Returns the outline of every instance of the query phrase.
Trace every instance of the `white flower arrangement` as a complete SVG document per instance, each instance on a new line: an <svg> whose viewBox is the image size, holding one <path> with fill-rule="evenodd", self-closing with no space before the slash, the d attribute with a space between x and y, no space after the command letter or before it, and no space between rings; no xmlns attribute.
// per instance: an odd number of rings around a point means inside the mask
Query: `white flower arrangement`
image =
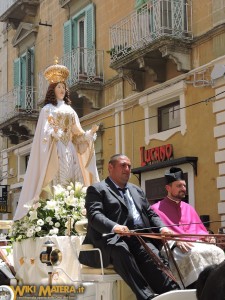
<svg viewBox="0 0 225 300"><path fill-rule="evenodd" d="M73 235L77 235L74 226L77 221L85 218L86 211L84 206L85 202L86 188L80 182L72 183L72 182L65 188L60 185L53 186L54 191L51 199L41 199L30 208L27 215L20 220L14 222L9 234L12 241L20 241L24 239L30 238L43 237L48 235L55 236L62 236L70 234Z"/></svg>

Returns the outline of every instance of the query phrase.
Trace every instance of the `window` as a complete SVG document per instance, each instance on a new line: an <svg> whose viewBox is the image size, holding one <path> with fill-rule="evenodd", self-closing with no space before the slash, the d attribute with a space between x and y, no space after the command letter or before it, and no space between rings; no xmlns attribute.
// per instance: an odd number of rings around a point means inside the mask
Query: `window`
<svg viewBox="0 0 225 300"><path fill-rule="evenodd" d="M184 135L186 131L186 127L185 104L185 93L186 85L184 81L181 81L177 83L168 87L162 85L160 90L154 92L154 86L149 94L140 98L139 103L144 109L145 121L145 143L149 144L150 140L154 139L164 141L177 132L181 132L182 135Z"/></svg>
<svg viewBox="0 0 225 300"><path fill-rule="evenodd" d="M17 108L26 109L32 109L33 107L33 87L34 77L33 79L34 73L34 60L33 49L28 49L25 53L18 58L19 59L14 60L14 86L17 99Z"/></svg>
<svg viewBox="0 0 225 300"><path fill-rule="evenodd" d="M93 69L94 57L90 57L96 54L94 53L95 45L95 37L94 6L95 5L91 4L82 10L71 19L64 23L64 64L70 69L70 73L76 77L75 71L73 70L77 70L81 74L89 74Z"/></svg>
<svg viewBox="0 0 225 300"><path fill-rule="evenodd" d="M174 128L180 126L180 105L179 101L176 101L164 106L158 108L158 132L160 132Z"/></svg>
<svg viewBox="0 0 225 300"><path fill-rule="evenodd" d="M84 47L85 49L85 45L84 28L84 19L83 17L79 20L78 21L78 47L80 48L79 55L79 72L80 74L84 74L86 69L85 62L86 62L84 54L85 52Z"/></svg>

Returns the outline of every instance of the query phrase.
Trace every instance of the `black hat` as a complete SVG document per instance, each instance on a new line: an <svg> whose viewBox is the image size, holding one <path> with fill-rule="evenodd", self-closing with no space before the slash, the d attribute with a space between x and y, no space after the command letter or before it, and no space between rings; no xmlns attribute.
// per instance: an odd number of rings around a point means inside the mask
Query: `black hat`
<svg viewBox="0 0 225 300"><path fill-rule="evenodd" d="M171 183L175 181L181 180L185 180L184 177L184 175L182 169L174 167L171 167L169 171L165 173L166 182L167 184Z"/></svg>

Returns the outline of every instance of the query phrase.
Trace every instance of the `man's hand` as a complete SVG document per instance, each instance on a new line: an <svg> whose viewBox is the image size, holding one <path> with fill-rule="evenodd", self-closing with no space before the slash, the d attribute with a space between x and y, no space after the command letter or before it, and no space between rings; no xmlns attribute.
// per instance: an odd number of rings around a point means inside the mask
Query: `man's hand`
<svg viewBox="0 0 225 300"><path fill-rule="evenodd" d="M177 241L176 244L176 245L181 251L181 252L185 253L189 251L189 249L190 251L193 246L194 248L194 244L190 242L181 241Z"/></svg>
<svg viewBox="0 0 225 300"><path fill-rule="evenodd" d="M211 236L207 237L203 240L209 243L216 244L216 238Z"/></svg>
<svg viewBox="0 0 225 300"><path fill-rule="evenodd" d="M113 230L115 232L113 233L121 234L125 233L129 233L130 231L128 227L123 225L116 225Z"/></svg>
<svg viewBox="0 0 225 300"><path fill-rule="evenodd" d="M170 229L166 227L162 227L160 231L161 234L166 234L164 235L169 234L174 234L174 232Z"/></svg>
<svg viewBox="0 0 225 300"><path fill-rule="evenodd" d="M177 241L176 243L176 247L177 247L184 253L188 252L192 247L194 247L193 243L189 242L181 241ZM170 234L175 234L172 230L166 227L162 227L160 233L161 231L161 234L169 235Z"/></svg>

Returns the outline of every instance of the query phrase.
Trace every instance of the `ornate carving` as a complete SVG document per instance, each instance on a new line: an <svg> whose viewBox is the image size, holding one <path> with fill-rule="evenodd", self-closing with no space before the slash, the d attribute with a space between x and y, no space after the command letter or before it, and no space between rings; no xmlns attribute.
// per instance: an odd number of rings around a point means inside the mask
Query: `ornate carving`
<svg viewBox="0 0 225 300"><path fill-rule="evenodd" d="M143 91L144 88L143 83L143 71L135 70L120 68L118 71L119 76L123 78L128 81L131 86L133 91L139 91L137 92Z"/></svg>
<svg viewBox="0 0 225 300"><path fill-rule="evenodd" d="M187 47L181 47L177 46L176 49L174 45L166 45L164 46L159 48L159 50L162 54L162 57L168 57L168 58L173 60L177 65L177 70L180 71L189 71L191 70L191 66L190 51Z"/></svg>

